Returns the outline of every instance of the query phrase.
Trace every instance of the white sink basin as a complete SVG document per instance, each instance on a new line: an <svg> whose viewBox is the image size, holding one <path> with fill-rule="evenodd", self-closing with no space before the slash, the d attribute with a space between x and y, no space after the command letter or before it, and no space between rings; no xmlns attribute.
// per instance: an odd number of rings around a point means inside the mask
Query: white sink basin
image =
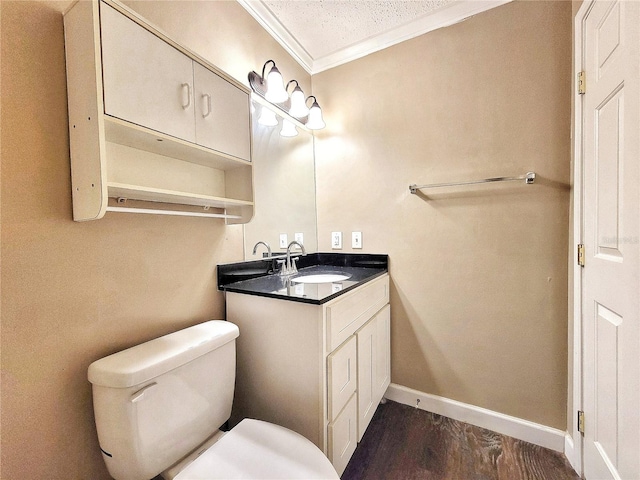
<svg viewBox="0 0 640 480"><path fill-rule="evenodd" d="M336 274L312 274L308 275L305 275L291 279L293 283L308 283L312 284L325 283L329 283L340 282L349 278L350 278L350 275Z"/></svg>

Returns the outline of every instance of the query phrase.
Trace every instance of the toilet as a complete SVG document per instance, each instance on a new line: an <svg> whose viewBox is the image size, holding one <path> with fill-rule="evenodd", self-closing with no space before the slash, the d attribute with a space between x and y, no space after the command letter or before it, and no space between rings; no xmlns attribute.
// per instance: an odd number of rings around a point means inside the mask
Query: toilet
<svg viewBox="0 0 640 480"><path fill-rule="evenodd" d="M88 378L92 384L95 419L102 456L112 477L117 480L149 480L159 474L167 480L260 479L339 479L336 471L320 449L305 437L283 427L255 419L245 419L227 433L218 429L230 418L235 384L235 340L239 335L238 327L230 322L213 320L187 328L97 360L88 368Z"/></svg>

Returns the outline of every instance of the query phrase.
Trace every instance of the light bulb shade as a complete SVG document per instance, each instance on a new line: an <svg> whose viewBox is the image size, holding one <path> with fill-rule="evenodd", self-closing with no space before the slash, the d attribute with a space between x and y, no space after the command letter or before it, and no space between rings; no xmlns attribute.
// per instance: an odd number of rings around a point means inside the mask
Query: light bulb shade
<svg viewBox="0 0 640 480"><path fill-rule="evenodd" d="M317 102L315 100L309 111L308 122L307 120L306 127L312 130L316 130L324 128L326 124L325 123L322 116L322 111Z"/></svg>
<svg viewBox="0 0 640 480"><path fill-rule="evenodd" d="M282 76L276 66L274 65L267 76L266 82L267 84L267 90L265 94L265 99L273 103L283 103L288 99L288 95L284 87Z"/></svg>
<svg viewBox="0 0 640 480"><path fill-rule="evenodd" d="M303 91L297 86L294 90L291 95L291 106L289 112L290 115L297 118L301 118L306 116L310 113L305 103L305 99Z"/></svg>
<svg viewBox="0 0 640 480"><path fill-rule="evenodd" d="M266 107L262 107L261 115L258 120L258 122L260 125L272 127L278 125L278 120L276 116L275 112Z"/></svg>
<svg viewBox="0 0 640 480"><path fill-rule="evenodd" d="M293 137L298 135L298 132L296 126L291 122L285 119L283 119L283 123L280 135L284 137Z"/></svg>

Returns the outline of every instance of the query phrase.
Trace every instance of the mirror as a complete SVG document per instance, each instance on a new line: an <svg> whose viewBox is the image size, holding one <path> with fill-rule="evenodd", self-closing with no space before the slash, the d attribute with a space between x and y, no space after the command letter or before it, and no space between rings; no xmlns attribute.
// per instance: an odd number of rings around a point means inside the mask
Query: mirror
<svg viewBox="0 0 640 480"><path fill-rule="evenodd" d="M313 137L310 131L298 128L298 135L294 137L284 137L280 135L284 118L278 115L278 125L270 127L259 124L258 120L263 108L270 108L253 99L252 104L253 111L252 118L254 188L255 213L253 219L244 226L244 242L245 260L255 260L261 258L266 249L261 245L256 255L252 254L254 246L259 240L269 243L273 254L284 253L286 249L279 246L279 238L282 233L287 233L287 243L293 241L296 233L303 233L303 244L308 254L317 252L316 201Z"/></svg>

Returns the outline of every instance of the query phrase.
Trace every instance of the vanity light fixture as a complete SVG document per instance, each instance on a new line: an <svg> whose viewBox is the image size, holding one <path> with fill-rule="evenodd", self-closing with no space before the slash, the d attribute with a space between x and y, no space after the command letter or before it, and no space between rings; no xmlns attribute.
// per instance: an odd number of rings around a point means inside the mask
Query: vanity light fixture
<svg viewBox="0 0 640 480"><path fill-rule="evenodd" d="M261 112L258 122L260 125L272 127L278 125L278 120L276 116L275 112L268 108L263 106Z"/></svg>
<svg viewBox="0 0 640 480"><path fill-rule="evenodd" d="M292 80L287 83L285 89L288 93L289 84L295 83L296 86L291 94L290 101L291 107L290 105L289 114L294 117L301 118L306 117L309 113L309 108L306 106L304 94L297 81L298 80Z"/></svg>
<svg viewBox="0 0 640 480"><path fill-rule="evenodd" d="M265 83L265 74L266 66L271 62L273 65L266 78L266 83L267 89L264 98L273 103L284 103L288 98L287 90L285 90L282 76L273 60L268 60L263 66L261 78L262 83Z"/></svg>
<svg viewBox="0 0 640 480"><path fill-rule="evenodd" d="M315 96L310 96L305 99L304 94L297 80L291 80L284 86L282 77L273 60L268 60L263 66L261 75L252 70L248 75L249 84L253 92L269 102L283 113L283 118L290 117L288 121L292 126L283 124L281 135L286 136L293 136L297 135L296 123L299 122L311 130L317 130L325 127L321 109ZM269 126L275 126L279 123L273 111L263 108L258 122L262 125ZM289 87L293 82L295 85L290 98L288 93ZM265 72L269 63L273 65L265 78ZM307 103L310 98L314 99L310 108Z"/></svg>
<svg viewBox="0 0 640 480"><path fill-rule="evenodd" d="M284 137L293 137L298 135L298 132L296 127L293 123L286 119L283 119L283 123L280 135Z"/></svg>
<svg viewBox="0 0 640 480"><path fill-rule="evenodd" d="M310 130L316 130L324 128L326 124L325 123L322 116L322 110L318 104L315 96L310 96L306 99L305 103L311 98L313 98L313 103L310 108L308 118L306 125Z"/></svg>

